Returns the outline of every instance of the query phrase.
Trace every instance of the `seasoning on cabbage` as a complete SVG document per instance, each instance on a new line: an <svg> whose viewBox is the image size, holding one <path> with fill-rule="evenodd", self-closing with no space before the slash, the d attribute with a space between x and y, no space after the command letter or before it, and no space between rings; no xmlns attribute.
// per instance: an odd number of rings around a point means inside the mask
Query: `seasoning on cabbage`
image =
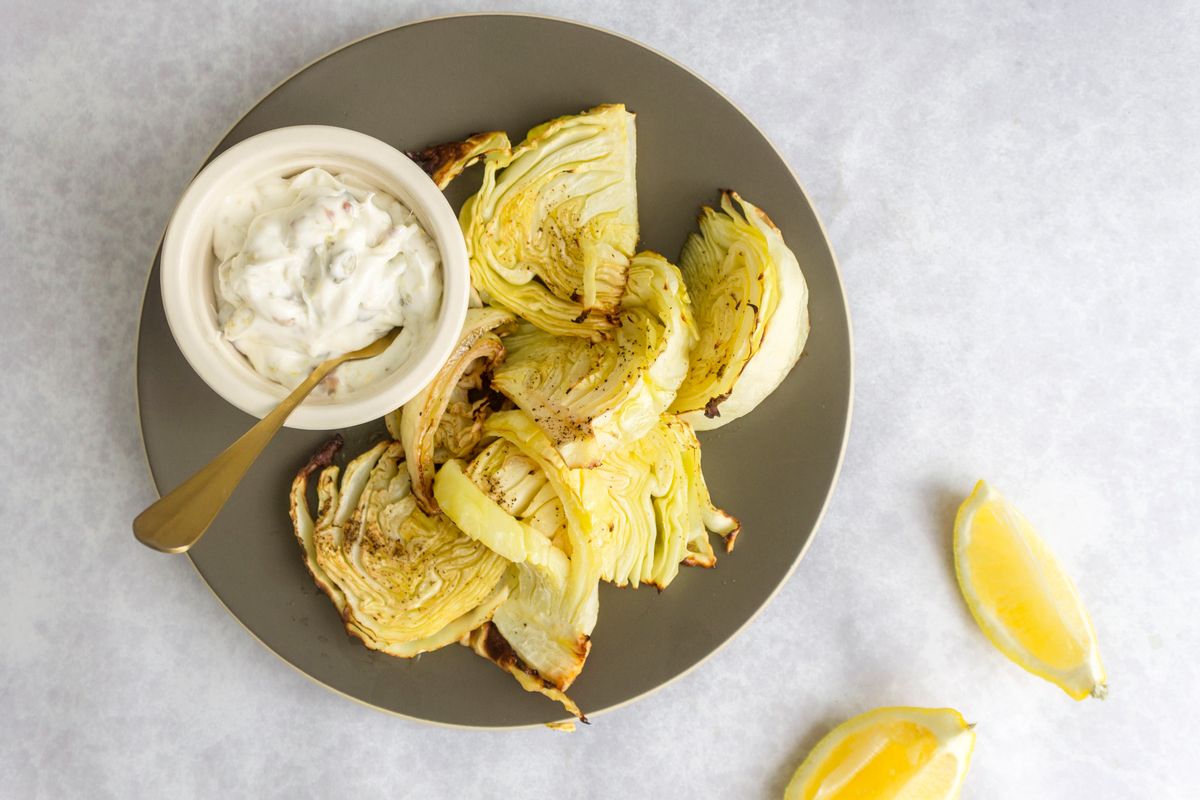
<svg viewBox="0 0 1200 800"><path fill-rule="evenodd" d="M447 518L421 513L411 493L409 477L402 464L402 448L398 442L382 442L348 463L339 483L339 469L329 464L341 443L340 435L313 457L294 479L290 494L292 522L306 565L318 586L334 603L349 633L369 648L400 657L410 657L457 642L488 621L509 595L511 580L505 559L463 534ZM306 496L309 475L321 469L317 487L318 509L316 520L310 515Z"/></svg>
<svg viewBox="0 0 1200 800"><path fill-rule="evenodd" d="M635 173L636 154L634 116L621 105L602 105L581 114L554 119L530 130L525 140L510 152L494 151L486 156L481 189L464 204L459 218L467 241L473 282L486 302L512 310L543 330L556 334L602 339L614 325L638 237Z"/></svg>
<svg viewBox="0 0 1200 800"><path fill-rule="evenodd" d="M780 384L802 354L809 330L808 289L796 258L767 214L732 192L723 192L720 211L704 207L699 223L699 232L690 235L683 248L680 265L695 312L700 337L691 350L689 371L671 407L698 431L719 427L750 412Z"/></svg>

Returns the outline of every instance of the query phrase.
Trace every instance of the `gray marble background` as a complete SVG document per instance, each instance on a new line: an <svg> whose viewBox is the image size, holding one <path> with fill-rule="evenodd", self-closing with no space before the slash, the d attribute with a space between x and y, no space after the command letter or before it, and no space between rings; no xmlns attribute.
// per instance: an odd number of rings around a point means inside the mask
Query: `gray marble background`
<svg viewBox="0 0 1200 800"><path fill-rule="evenodd" d="M8 453L0 544L0 798L71 797L774 797L807 749L837 720L879 704L954 705L979 725L966 798L1194 797L1200 699L1200 537L1196 529L1200 455L1200 264L1200 17L1193 3L744 3L533 2L519 8L588 21L638 38L683 62L732 97L779 146L811 193L840 256L856 329L857 407L845 468L822 531L792 580L747 632L689 676L571 736L541 730L492 734L439 729L399 720L328 693L261 648L218 604L185 560L158 556L133 543L128 522L153 497L139 443L133 393L133 345L145 273L174 201L214 143L267 89L328 49L387 26L447 12L518 7L508 2L2 2L0 10L0 332L6 381L0 405L0 452ZM1094 616L1113 687L1109 701L1077 703L1007 662L981 636L959 599L946 549L954 504L984 475L1024 507L1076 578Z"/></svg>

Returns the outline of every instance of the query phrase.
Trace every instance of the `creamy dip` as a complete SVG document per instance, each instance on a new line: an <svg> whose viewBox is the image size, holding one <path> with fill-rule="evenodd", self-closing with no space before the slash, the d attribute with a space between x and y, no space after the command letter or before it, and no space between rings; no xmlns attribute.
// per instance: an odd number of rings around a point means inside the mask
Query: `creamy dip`
<svg viewBox="0 0 1200 800"><path fill-rule="evenodd" d="M269 178L225 198L215 221L213 249L219 263L214 283L221 334L244 354L259 374L290 388L300 384L320 362L366 346L393 328L403 329L387 351L376 358L342 364L317 391L335 395L351 391L399 368L431 332L439 310L442 289L439 251L410 210L396 199L345 174L336 176L316 167L289 178Z"/></svg>

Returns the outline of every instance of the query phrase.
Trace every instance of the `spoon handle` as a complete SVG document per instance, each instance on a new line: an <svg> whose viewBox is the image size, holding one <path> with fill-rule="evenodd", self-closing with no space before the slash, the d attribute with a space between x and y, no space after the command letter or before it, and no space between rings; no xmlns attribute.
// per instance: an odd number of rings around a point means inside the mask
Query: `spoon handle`
<svg viewBox="0 0 1200 800"><path fill-rule="evenodd" d="M188 479L143 511L133 522L133 531L137 539L149 547L168 553L184 552L196 543L217 516L242 478L291 413L335 367L346 359L342 358L323 362L273 410L218 456Z"/></svg>

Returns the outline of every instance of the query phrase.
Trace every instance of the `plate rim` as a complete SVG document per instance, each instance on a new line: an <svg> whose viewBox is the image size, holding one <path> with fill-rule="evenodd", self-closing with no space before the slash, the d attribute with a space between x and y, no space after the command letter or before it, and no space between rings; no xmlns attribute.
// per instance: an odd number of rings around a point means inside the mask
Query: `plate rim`
<svg viewBox="0 0 1200 800"><path fill-rule="evenodd" d="M635 38L588 22L532 12L494 11L452 13L421 18L380 29L341 44L304 64L273 85L235 119L206 154L196 172L211 160L214 152L245 117L291 80L327 58L369 39L401 29L452 19L478 17L514 17L549 21L584 28L623 40L656 55L697 80L736 110L759 135L780 161L812 212L831 259L845 317L848 360L848 391L844 427L830 484L805 542L780 580L752 613L720 643L691 665L653 687L613 704L587 712L590 720L624 708L672 685L694 672L737 639L764 611L791 580L819 532L840 480L853 420L855 392L855 356L853 324L840 262L822 218L805 187L786 158L750 115L730 97L694 70L671 56ZM271 647L244 623L216 592L205 578L189 553L186 558L196 577L231 618L262 647L307 680L363 707L408 721L447 729L501 732L544 728L547 722L507 725L476 725L427 719L379 706L345 692L302 669ZM133 344L132 380L138 439L145 469L156 497L161 497L162 491L150 465L138 387L139 354L146 299L158 254L161 250L166 231L164 226L146 274L138 310L138 322ZM551 721L574 722L575 718L568 715Z"/></svg>

